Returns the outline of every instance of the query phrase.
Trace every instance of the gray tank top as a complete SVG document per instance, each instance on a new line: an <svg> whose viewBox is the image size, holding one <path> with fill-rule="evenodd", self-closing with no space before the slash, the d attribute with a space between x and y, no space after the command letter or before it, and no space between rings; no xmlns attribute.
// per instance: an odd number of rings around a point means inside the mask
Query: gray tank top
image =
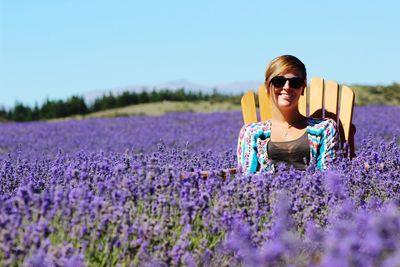
<svg viewBox="0 0 400 267"><path fill-rule="evenodd" d="M292 164L295 169L304 170L307 166L310 160L310 151L307 130L303 135L297 139L290 141L279 142L275 142L269 141L268 146L268 154L274 165L276 166L281 163L284 163L289 168Z"/></svg>

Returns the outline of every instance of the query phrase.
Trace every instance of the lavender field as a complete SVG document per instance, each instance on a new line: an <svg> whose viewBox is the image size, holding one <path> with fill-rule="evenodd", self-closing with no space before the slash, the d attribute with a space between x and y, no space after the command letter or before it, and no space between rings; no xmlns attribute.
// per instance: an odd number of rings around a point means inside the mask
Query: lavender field
<svg viewBox="0 0 400 267"><path fill-rule="evenodd" d="M316 171L312 165L305 171L279 170L278 174L245 176L240 174L223 179L218 171L223 168L236 167L236 143L242 120L240 112L200 113L173 113L158 117L145 116L58 122L10 123L0 124L0 266L265 266L400 266L400 107L368 106L355 108L354 123L357 127L356 140L356 157L352 160L342 156L334 166L324 172ZM206 181L198 176L199 170L214 170Z"/></svg>

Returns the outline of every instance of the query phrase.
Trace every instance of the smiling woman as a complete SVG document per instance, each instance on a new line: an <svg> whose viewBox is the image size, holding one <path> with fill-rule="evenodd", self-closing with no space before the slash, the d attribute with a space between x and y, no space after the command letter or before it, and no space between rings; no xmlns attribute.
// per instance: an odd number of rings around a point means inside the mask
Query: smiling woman
<svg viewBox="0 0 400 267"><path fill-rule="evenodd" d="M325 169L337 157L338 141L338 134L335 121L331 119L323 119L309 118L302 115L299 110L299 97L304 94L307 82L306 66L296 57L289 55L284 55L274 59L267 68L265 76L266 89L272 100L272 119L270 120L247 124L242 127L239 135L237 153L239 167L244 173L267 172L274 172L276 166L283 163L287 166L292 166L297 169L305 169L310 162L315 162L318 169Z"/></svg>

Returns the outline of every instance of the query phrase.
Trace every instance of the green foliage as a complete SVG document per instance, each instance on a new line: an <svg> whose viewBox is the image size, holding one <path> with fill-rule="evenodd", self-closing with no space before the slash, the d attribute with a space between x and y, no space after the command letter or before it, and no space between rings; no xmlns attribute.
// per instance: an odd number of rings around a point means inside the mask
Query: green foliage
<svg viewBox="0 0 400 267"><path fill-rule="evenodd" d="M17 103L13 109L7 112L5 109L0 109L0 118L3 118L3 120L17 121L21 122L26 121L33 121L43 119L47 119L63 117L80 114L87 114L89 110L83 98L77 96L73 96L64 101L60 100L51 100L47 99L41 107L39 108L37 104L33 108L26 106L21 103Z"/></svg>
<svg viewBox="0 0 400 267"><path fill-rule="evenodd" d="M47 99L41 107L35 106L33 109L18 102L13 109L7 112L4 108L0 109L0 121L10 120L11 121L32 121L46 119L60 118L75 115L84 115L89 113L128 106L138 104L160 102L165 100L170 101L195 101L208 100L214 102L221 102L231 97L231 96L220 94L215 88L211 95L200 92L187 92L182 88L174 91L167 89L163 89L158 91L154 90L150 92L145 91L139 92L132 92L126 91L119 95L115 96L110 93L99 98L97 98L91 106L87 105L82 97L73 96L64 101L62 100L51 100Z"/></svg>
<svg viewBox="0 0 400 267"><path fill-rule="evenodd" d="M27 106L25 106L21 103L17 103L14 108L12 115L13 119L16 121L27 121L32 120L32 118L34 115L31 109ZM8 115L10 116L10 112Z"/></svg>
<svg viewBox="0 0 400 267"><path fill-rule="evenodd" d="M400 105L400 83L392 83L391 85L385 86L377 85L379 86L370 86L354 85L350 87L355 92L355 104L358 105L381 104L382 105Z"/></svg>
<svg viewBox="0 0 400 267"><path fill-rule="evenodd" d="M0 122L5 121L6 121L7 115L8 114L4 107L0 107Z"/></svg>

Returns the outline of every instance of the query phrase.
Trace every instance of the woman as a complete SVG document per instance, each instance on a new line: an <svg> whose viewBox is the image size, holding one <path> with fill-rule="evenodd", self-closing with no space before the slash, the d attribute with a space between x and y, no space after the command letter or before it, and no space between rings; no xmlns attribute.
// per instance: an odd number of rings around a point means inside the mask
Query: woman
<svg viewBox="0 0 400 267"><path fill-rule="evenodd" d="M318 169L324 169L337 157L338 139L338 134L335 121L331 119L325 119L307 118L300 114L298 104L300 96L304 94L307 82L305 65L296 57L289 55L284 55L276 58L269 64L265 76L265 85L273 103L271 120L244 125L240 131L238 142L237 156L239 168L245 173L266 172L274 172L277 165L283 163L287 166L292 166L297 169L305 169L310 162L315 162Z"/></svg>

